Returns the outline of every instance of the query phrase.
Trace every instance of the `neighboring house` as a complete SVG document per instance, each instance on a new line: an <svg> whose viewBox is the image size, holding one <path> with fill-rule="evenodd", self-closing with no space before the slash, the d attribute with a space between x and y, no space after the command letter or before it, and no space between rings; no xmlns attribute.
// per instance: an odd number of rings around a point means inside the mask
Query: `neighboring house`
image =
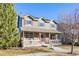
<svg viewBox="0 0 79 59"><path fill-rule="evenodd" d="M18 16L18 26L21 36L21 41L22 47L28 47L33 46L31 47L36 46L41 46L43 45L47 46L51 44L52 42L52 45L61 45L61 39L59 39L61 32L60 33L57 29L57 23L55 21L51 20L50 21L46 19L42 18L44 17L39 18L30 16Z"/></svg>

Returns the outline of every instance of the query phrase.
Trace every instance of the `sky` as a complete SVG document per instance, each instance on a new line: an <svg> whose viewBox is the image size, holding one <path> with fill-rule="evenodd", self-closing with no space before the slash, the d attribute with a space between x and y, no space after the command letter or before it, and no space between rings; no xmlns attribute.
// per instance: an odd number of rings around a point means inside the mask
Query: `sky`
<svg viewBox="0 0 79 59"><path fill-rule="evenodd" d="M65 11L66 12L72 12L70 11L74 8L79 8L79 4L75 3L18 3L14 4L14 7L17 14L30 15L34 16L35 17L43 17L50 20L54 20L58 21L60 19L58 19L61 12Z"/></svg>

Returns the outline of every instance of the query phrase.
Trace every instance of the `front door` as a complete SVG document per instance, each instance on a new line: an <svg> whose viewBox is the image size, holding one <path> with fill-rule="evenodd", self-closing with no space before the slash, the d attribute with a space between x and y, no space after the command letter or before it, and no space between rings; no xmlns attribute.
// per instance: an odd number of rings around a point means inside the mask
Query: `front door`
<svg viewBox="0 0 79 59"><path fill-rule="evenodd" d="M45 34L43 33L41 33L41 43L44 44L45 44Z"/></svg>

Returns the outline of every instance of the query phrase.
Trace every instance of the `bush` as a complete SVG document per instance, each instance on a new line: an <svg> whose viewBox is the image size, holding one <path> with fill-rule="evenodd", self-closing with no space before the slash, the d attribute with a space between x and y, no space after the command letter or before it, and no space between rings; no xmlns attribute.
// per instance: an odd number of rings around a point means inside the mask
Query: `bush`
<svg viewBox="0 0 79 59"><path fill-rule="evenodd" d="M79 46L79 42L77 42L76 41L75 46Z"/></svg>
<svg viewBox="0 0 79 59"><path fill-rule="evenodd" d="M16 36L16 38L14 34L6 36L6 35L2 38L0 40L0 49L6 49L14 47L19 47L19 42L20 44L19 39L19 34L17 32Z"/></svg>

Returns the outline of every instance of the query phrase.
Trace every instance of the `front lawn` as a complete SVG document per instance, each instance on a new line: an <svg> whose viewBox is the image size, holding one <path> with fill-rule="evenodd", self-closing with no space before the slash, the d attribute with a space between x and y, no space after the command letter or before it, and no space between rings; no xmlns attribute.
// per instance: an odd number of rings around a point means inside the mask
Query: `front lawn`
<svg viewBox="0 0 79 59"><path fill-rule="evenodd" d="M79 50L77 50L73 52L76 54L79 55Z"/></svg>
<svg viewBox="0 0 79 59"><path fill-rule="evenodd" d="M61 48L64 49L71 49L71 45L58 45L60 46L56 46ZM79 46L74 46L75 50L77 48L79 48Z"/></svg>
<svg viewBox="0 0 79 59"><path fill-rule="evenodd" d="M71 54L67 54L61 53L52 53L47 55L52 56L71 56Z"/></svg>
<svg viewBox="0 0 79 59"><path fill-rule="evenodd" d="M33 48L21 49L16 50L16 49L2 50L0 50L0 56L11 56L22 55L31 53L44 52L51 52L53 50L45 47L38 47L34 48L36 47Z"/></svg>
<svg viewBox="0 0 79 59"><path fill-rule="evenodd" d="M62 49L71 51L71 45L59 45L61 46L56 46L61 48L62 48ZM74 54L79 55L79 46L74 46L73 53Z"/></svg>

